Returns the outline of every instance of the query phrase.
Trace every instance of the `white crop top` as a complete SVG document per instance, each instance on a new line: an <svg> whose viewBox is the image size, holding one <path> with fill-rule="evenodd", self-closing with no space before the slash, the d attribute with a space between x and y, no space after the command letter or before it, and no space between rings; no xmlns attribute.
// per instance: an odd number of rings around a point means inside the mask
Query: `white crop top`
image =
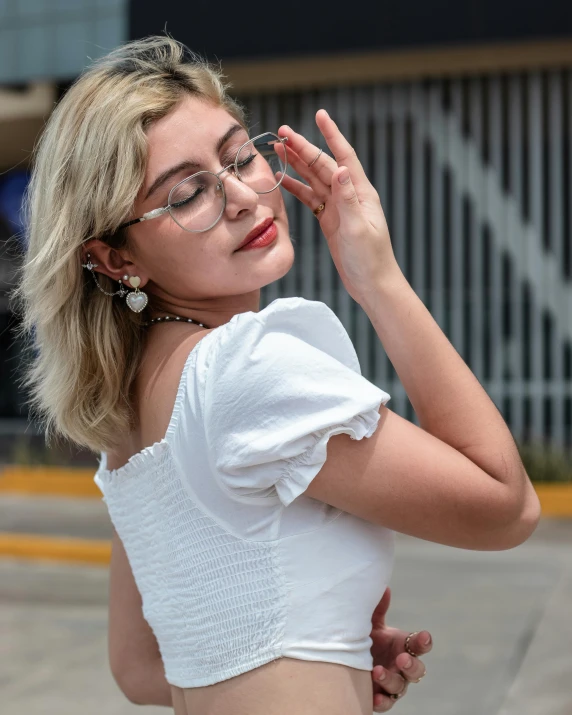
<svg viewBox="0 0 572 715"><path fill-rule="evenodd" d="M94 478L102 493L114 526L123 543L142 599L143 614L157 638L168 683L184 688L212 685L282 657L337 663L364 670L372 670L371 616L387 585L393 565L393 532L306 496L304 491L325 462L328 437L342 432L357 440L373 435L379 420L378 408L391 397L362 376L356 352L341 322L324 303L295 297L277 299L259 312L240 313L199 341L186 359L166 437L132 456L123 467L107 471L104 451Z"/></svg>

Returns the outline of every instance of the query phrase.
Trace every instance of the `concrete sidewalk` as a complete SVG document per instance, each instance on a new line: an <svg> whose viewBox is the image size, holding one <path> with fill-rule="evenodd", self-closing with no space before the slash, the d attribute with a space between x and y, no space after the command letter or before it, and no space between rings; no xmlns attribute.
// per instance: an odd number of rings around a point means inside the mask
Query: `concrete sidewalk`
<svg viewBox="0 0 572 715"><path fill-rule="evenodd" d="M434 637L434 650L425 660L429 674L420 684L411 686L407 697L392 710L403 715L572 715L572 628L570 621L572 598L572 520L544 520L528 543L507 552L482 553L457 550L398 535L390 623L412 630L429 629ZM108 576L106 567L38 563L1 559L0 564L0 625L3 635L1 643L0 696L2 715L101 715L128 715L142 710L125 699L113 681L107 662L107 598ZM11 498L0 501L0 531L19 531L106 539L111 530L104 504L98 500L76 501ZM145 707L146 715L169 712L164 708Z"/></svg>

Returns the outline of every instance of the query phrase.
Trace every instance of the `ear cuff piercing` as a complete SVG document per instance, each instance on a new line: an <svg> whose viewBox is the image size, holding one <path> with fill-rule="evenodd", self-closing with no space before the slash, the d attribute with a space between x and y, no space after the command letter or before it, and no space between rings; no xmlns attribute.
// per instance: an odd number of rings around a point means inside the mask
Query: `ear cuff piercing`
<svg viewBox="0 0 572 715"><path fill-rule="evenodd" d="M126 273L119 281L120 286L119 290L111 293L104 290L99 283L93 269L100 264L92 263L90 253L87 253L87 263L81 265L91 271L97 286L101 292L109 296L119 295L121 297L127 294L126 302L128 306L133 312L140 313L147 306L148 300L147 294L139 289L140 281L140 277L134 276L129 277ZM136 290L132 291L126 290L121 280L128 282Z"/></svg>

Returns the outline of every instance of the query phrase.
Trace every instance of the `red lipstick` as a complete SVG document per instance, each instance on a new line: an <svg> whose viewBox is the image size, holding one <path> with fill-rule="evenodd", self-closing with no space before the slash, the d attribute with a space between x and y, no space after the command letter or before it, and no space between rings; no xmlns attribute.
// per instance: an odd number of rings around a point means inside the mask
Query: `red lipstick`
<svg viewBox="0 0 572 715"><path fill-rule="evenodd" d="M266 219L257 226L249 233L236 250L248 249L262 247L268 245L274 241L277 235L277 228L273 218Z"/></svg>

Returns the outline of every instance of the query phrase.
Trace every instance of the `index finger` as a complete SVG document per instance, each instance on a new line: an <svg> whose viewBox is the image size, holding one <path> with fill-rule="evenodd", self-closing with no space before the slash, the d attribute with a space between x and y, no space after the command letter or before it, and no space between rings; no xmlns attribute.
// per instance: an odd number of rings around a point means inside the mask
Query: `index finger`
<svg viewBox="0 0 572 715"><path fill-rule="evenodd" d="M322 108L316 114L316 123L322 134L335 159L338 166L344 165L349 169L353 184L358 191L364 189L370 185L362 165L353 147L344 136L339 129L335 121L331 118L326 110Z"/></svg>

